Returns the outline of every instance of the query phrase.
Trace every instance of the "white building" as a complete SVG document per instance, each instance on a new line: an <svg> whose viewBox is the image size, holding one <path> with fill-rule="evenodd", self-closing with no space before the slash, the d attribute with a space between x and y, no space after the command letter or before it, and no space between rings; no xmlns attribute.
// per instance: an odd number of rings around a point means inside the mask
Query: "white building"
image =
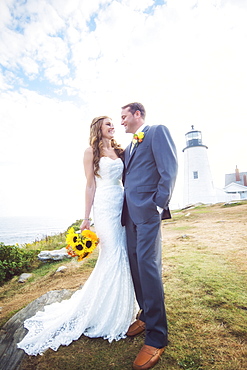
<svg viewBox="0 0 247 370"><path fill-rule="evenodd" d="M234 200L240 200L247 199L247 172L240 173L237 167L236 168L235 173L227 174L225 176L225 187L222 189L214 188L213 180L211 174L210 167L207 155L207 146L203 145L201 131L195 130L193 125L191 130L185 134L186 140L186 146L183 150L184 154L184 192L183 205L184 207L189 205L198 203L211 204L222 202L228 202Z"/></svg>
<svg viewBox="0 0 247 370"><path fill-rule="evenodd" d="M240 173L236 165L235 173L227 174L225 176L225 186L223 190L230 196L232 200L236 200L247 199L247 174L246 172L242 172Z"/></svg>
<svg viewBox="0 0 247 370"><path fill-rule="evenodd" d="M201 202L202 203L209 204L216 203L216 192L214 187L209 164L207 153L207 146L203 145L201 131L195 130L193 125L191 131L187 132L185 136L186 138L186 146L183 150L184 154L184 201L183 199L184 206Z"/></svg>

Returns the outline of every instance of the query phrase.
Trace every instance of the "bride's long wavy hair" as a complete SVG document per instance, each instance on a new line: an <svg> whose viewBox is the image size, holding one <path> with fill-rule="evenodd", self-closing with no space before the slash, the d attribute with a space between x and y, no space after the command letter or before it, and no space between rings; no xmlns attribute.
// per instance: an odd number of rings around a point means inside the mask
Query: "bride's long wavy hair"
<svg viewBox="0 0 247 370"><path fill-rule="evenodd" d="M103 122L104 118L111 118L107 116L98 116L100 117L95 117L92 121L90 127L90 134L89 143L90 145L93 149L93 156L94 172L95 176L99 177L98 170L99 172L99 164L100 158L104 156L103 150L102 133L101 129ZM114 149L116 153L119 157L123 159L123 148L114 140L116 139L111 139L111 145Z"/></svg>

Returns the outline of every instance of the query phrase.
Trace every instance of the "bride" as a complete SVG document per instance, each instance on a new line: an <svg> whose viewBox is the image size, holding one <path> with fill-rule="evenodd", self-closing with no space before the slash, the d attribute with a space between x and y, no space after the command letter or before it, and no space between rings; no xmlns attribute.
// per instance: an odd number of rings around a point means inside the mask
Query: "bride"
<svg viewBox="0 0 247 370"><path fill-rule="evenodd" d="M24 322L24 326L29 330L25 337L17 346L22 349L29 355L43 354L49 347L56 351L60 345L69 345L73 340L77 340L82 334L91 338L102 337L110 342L124 338L127 331L137 312L132 281L126 249L125 230L121 225L121 215L123 199L122 173L123 169L122 155L123 151L114 139L114 127L110 118L106 116L102 116L93 119L90 128L90 147L84 152L84 168L87 181L86 190L85 217L80 225L81 230L90 228L90 213L93 206L94 221L96 232L100 239L99 250L99 256L95 268L82 288L74 293L70 299L44 306L44 311L40 311Z"/></svg>

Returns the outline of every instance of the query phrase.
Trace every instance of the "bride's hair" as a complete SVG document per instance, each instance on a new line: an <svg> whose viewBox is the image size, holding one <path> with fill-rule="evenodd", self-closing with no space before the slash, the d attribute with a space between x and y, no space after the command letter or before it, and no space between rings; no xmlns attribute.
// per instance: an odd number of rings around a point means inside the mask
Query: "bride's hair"
<svg viewBox="0 0 247 370"><path fill-rule="evenodd" d="M104 156L103 151L102 133L101 129L103 122L104 118L110 118L107 116L100 116L93 119L90 126L90 136L89 141L90 145L93 149L93 156L94 172L95 176L99 176L98 172L99 170L99 164L100 158ZM111 145L114 149L119 158L123 158L123 150L121 146L114 140L116 139L111 139Z"/></svg>

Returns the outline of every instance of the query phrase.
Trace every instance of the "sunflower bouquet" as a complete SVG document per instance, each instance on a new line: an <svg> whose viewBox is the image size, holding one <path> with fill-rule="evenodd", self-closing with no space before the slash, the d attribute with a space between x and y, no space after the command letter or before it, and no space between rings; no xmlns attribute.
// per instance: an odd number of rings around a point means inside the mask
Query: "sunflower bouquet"
<svg viewBox="0 0 247 370"><path fill-rule="evenodd" d="M96 234L93 231L89 230L84 230L80 233L76 233L73 227L71 227L68 231L66 237L66 241L67 245L66 247L68 255L72 257L78 257L78 261L80 261L91 254L98 244L99 243L99 239Z"/></svg>

